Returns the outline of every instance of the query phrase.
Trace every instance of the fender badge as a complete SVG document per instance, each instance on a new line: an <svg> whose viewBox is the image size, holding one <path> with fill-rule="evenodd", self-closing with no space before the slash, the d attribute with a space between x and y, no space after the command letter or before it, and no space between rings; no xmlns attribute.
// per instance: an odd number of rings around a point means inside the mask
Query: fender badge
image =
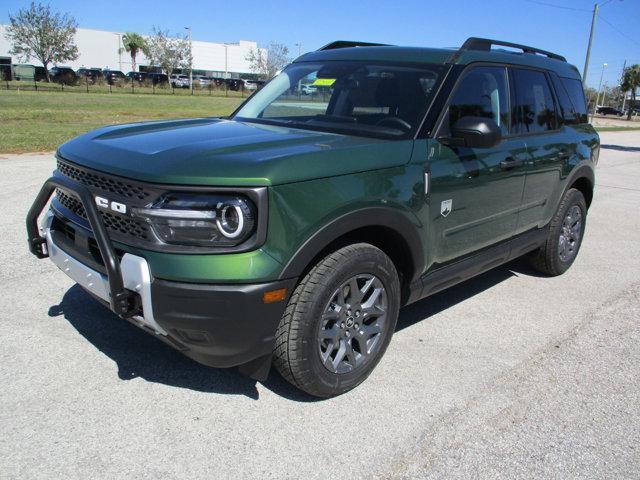
<svg viewBox="0 0 640 480"><path fill-rule="evenodd" d="M446 217L451 213L452 209L452 199L447 199L449 200L442 201L441 204L441 216Z"/></svg>

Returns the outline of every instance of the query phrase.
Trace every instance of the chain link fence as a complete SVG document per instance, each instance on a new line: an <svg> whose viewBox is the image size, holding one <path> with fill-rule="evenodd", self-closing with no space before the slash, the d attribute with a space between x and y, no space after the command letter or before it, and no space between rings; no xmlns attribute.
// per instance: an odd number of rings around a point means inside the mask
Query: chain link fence
<svg viewBox="0 0 640 480"><path fill-rule="evenodd" d="M231 97L246 98L256 91L254 89L245 89L243 82L238 82L237 90L230 88L227 84L217 85L213 82L203 86L195 85L191 88L176 88L168 83L156 84L131 81L109 84L105 82L93 82L88 78L78 81L74 86L63 83L36 81L3 80L0 87L4 90L47 92L65 92L107 94L117 93L121 94L201 96L220 97Z"/></svg>

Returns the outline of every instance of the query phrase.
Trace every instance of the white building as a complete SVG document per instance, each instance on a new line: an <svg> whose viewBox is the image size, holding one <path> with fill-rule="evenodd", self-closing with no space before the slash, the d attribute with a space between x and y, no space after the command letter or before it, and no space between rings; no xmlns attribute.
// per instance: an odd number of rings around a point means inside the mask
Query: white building
<svg viewBox="0 0 640 480"><path fill-rule="evenodd" d="M78 60L63 63L77 70L82 67L120 70L126 73L132 69L130 54L122 49L122 37L125 32L115 32L78 28L75 39L79 52ZM236 43L215 43L193 40L193 65L194 73L223 77L226 70L229 77L236 78L241 74L252 73L246 57L251 50L258 48L256 42L242 40ZM9 53L11 45L5 37L6 25L0 24L0 57L11 58L11 63L23 63L17 58L13 58ZM146 70L150 63L141 51L136 58L137 69ZM28 63L39 65L36 59L31 59ZM265 55L265 49L261 49Z"/></svg>

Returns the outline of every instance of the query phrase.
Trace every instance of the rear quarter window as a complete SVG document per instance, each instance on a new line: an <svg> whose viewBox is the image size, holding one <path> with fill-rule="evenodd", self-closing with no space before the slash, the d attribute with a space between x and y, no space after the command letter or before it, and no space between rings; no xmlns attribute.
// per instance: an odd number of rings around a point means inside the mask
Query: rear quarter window
<svg viewBox="0 0 640 480"><path fill-rule="evenodd" d="M562 77L559 77L568 94L577 116L575 123L587 123L587 108L586 101L582 84L580 80Z"/></svg>
<svg viewBox="0 0 640 480"><path fill-rule="evenodd" d="M557 74L551 72L550 75L559 104L560 110L560 116L563 124L569 125L581 123L579 116L576 111L565 87Z"/></svg>

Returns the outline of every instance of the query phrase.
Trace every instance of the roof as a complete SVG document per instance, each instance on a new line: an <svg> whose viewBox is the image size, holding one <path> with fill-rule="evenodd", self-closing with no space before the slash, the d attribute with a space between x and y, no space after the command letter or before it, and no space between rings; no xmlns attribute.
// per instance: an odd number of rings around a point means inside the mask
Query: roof
<svg viewBox="0 0 640 480"><path fill-rule="evenodd" d="M465 65L477 62L492 62L535 67L555 71L558 75L571 78L580 79L580 75L576 67L564 61L533 53L515 52L497 49L487 51L479 50L463 50L455 48L434 48L391 46L359 46L353 47L319 50L307 53L296 59L295 62L304 62L338 60L380 61L384 62L438 64L452 63L458 65Z"/></svg>

